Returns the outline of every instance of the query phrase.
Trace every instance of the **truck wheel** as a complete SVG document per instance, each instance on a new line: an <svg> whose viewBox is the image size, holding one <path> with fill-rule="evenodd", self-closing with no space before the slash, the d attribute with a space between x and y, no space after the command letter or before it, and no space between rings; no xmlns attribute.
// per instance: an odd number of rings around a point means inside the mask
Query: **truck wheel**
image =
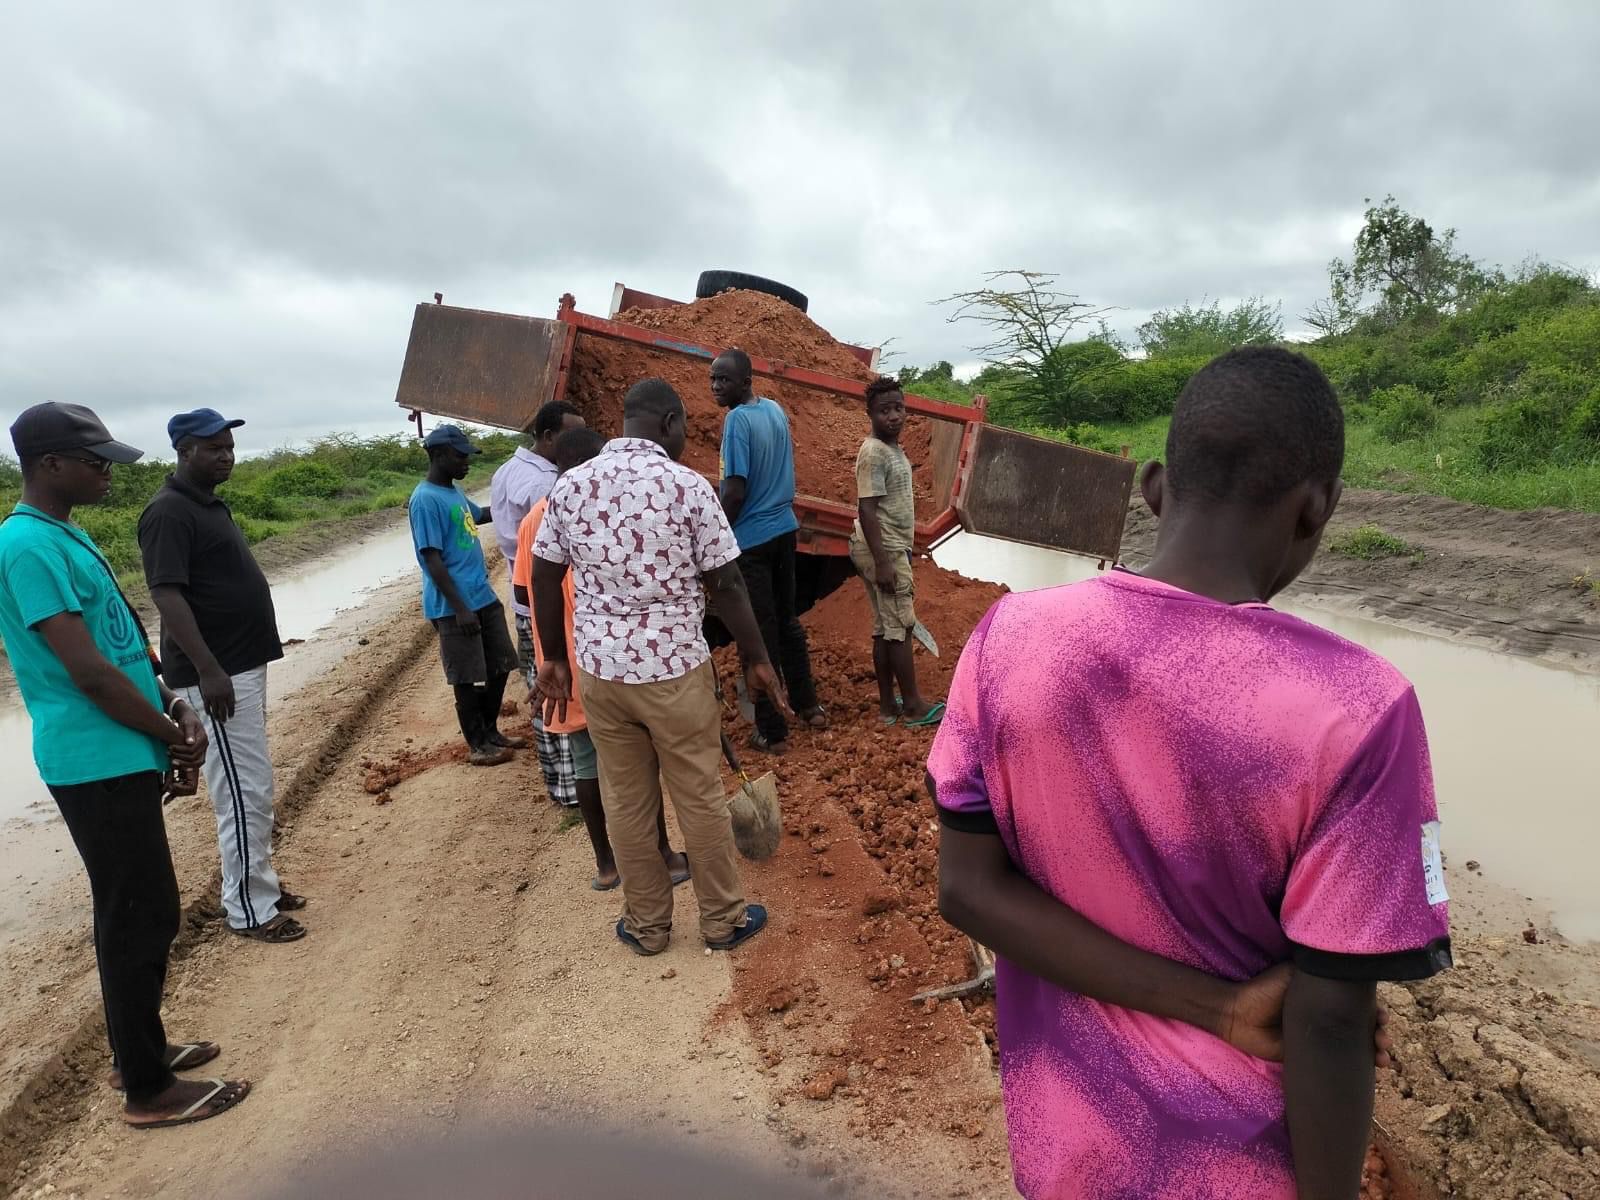
<svg viewBox="0 0 1600 1200"><path fill-rule="evenodd" d="M804 313L808 308L808 299L806 295L785 284L759 276L729 270L708 270L700 273L695 294L697 299L708 298L730 289L749 290L771 295L788 303Z"/></svg>

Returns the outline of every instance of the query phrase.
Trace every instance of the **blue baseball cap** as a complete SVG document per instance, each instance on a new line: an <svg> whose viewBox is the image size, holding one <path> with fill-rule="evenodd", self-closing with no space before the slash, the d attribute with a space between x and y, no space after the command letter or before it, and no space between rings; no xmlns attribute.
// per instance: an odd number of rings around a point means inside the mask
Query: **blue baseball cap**
<svg viewBox="0 0 1600 1200"><path fill-rule="evenodd" d="M430 449L443 446L451 448L463 454L481 454L481 449L470 442L463 431L455 424L442 424L435 427L423 440L423 446Z"/></svg>
<svg viewBox="0 0 1600 1200"><path fill-rule="evenodd" d="M201 408L176 415L168 422L168 431L172 446L176 448L182 440L189 437L206 438L214 436L223 430L242 426L246 422L241 419L227 419L212 408Z"/></svg>

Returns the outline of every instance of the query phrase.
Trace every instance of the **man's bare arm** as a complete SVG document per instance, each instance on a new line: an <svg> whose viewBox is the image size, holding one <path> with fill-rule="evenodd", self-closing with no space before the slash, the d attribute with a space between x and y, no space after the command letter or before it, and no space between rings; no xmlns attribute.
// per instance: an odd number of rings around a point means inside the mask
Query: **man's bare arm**
<svg viewBox="0 0 1600 1200"><path fill-rule="evenodd" d="M1348 1200L1357 1194L1373 1116L1374 1066L1371 1049L1376 1021L1376 986L1371 982L1330 980L1296 971L1290 983L1284 1007L1284 1081L1290 1137L1300 1200Z"/></svg>

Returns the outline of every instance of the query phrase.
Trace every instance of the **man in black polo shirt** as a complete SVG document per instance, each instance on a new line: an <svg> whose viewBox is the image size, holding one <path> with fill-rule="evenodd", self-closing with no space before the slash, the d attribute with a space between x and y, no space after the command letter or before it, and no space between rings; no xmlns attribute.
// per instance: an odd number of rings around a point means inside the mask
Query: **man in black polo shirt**
<svg viewBox="0 0 1600 1200"><path fill-rule="evenodd" d="M274 802L272 766L266 738L266 665L283 657L269 585L216 488L230 477L234 463L233 429L245 423L206 408L174 416L167 426L179 463L141 515L138 532L146 578L161 618L161 654L165 682L204 714L210 741L204 772L217 820L223 882L222 895L229 926L235 932L271 944L303 938L306 929L285 911L303 908L306 901L283 890L271 861Z"/></svg>

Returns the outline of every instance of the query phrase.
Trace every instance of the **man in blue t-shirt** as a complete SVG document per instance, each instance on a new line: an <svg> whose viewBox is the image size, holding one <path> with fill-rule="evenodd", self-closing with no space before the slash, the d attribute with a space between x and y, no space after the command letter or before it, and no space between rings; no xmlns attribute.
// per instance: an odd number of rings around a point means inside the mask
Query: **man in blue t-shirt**
<svg viewBox="0 0 1600 1200"><path fill-rule="evenodd" d="M181 905L162 814L163 794L194 794L208 741L198 714L159 680L143 625L121 592L110 566L87 533L70 520L74 507L101 503L110 492L112 465L135 462L143 452L114 440L94 412L80 405L43 403L22 412L10 430L23 478L21 500L0 526L0 633L33 727L33 759L55 800L88 874L94 911L93 937L114 1068L111 1082L126 1093L124 1121L145 1128L187 1123L217 1115L239 1103L249 1092L248 1082L179 1082L172 1072L200 1066L221 1052L214 1043L168 1044L160 1011L170 947L179 927Z"/></svg>
<svg viewBox="0 0 1600 1200"><path fill-rule="evenodd" d="M481 453L455 424L439 425L424 440L430 463L426 479L416 487L409 501L409 518L417 559L423 574L423 612L438 631L446 680L454 687L457 718L469 749L469 762L480 767L508 762L527 740L503 735L496 726L508 677L519 665L508 631L504 609L490 583L477 526L492 521L490 512L474 503L456 485L469 471L472 456Z"/></svg>
<svg viewBox="0 0 1600 1200"><path fill-rule="evenodd" d="M711 368L711 388L719 406L728 410L724 421L721 454L721 499L741 551L739 563L770 659L780 672L796 714L812 728L826 728L826 713L818 702L811 671L806 633L797 618L795 595L796 530L793 452L787 415L775 401L753 394L751 360L742 350L730 349L718 356ZM766 696L756 696L755 707L756 730L749 742L754 748L776 754L787 751L788 725L782 713Z"/></svg>

